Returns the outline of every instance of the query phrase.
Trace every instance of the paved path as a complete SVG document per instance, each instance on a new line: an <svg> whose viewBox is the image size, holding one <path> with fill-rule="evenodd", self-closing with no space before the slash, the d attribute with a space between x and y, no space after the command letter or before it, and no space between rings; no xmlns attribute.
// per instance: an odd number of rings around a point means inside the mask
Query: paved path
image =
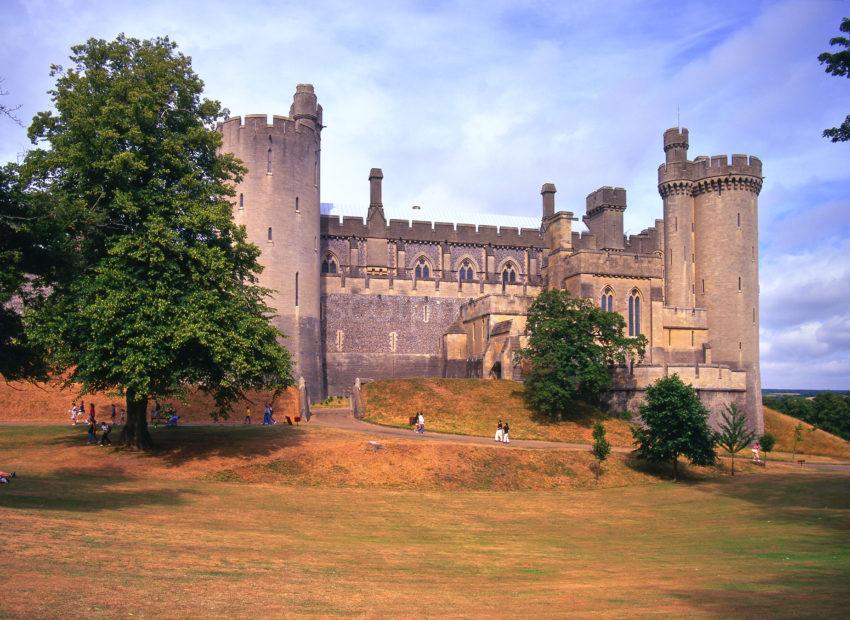
<svg viewBox="0 0 850 620"><path fill-rule="evenodd" d="M426 430L424 434L415 433L412 430L378 425L355 419L351 414L349 409L318 409L313 411L310 424L360 432L377 436L395 437L409 439L503 447L507 449L514 447L537 449L548 449L582 451L590 451L590 444L571 443L550 441L534 440L511 439L510 444L499 443L492 438L432 432ZM631 449L612 446L612 451L627 453Z"/></svg>
<svg viewBox="0 0 850 620"><path fill-rule="evenodd" d="M407 429L383 426L370 423L354 418L349 409L315 409L309 424L359 432L377 437L392 437L426 441L480 445L509 449L513 447L529 449L542 449L572 451L590 451L590 444L571 443L536 440L512 439L509 445L495 442L492 438L432 432L427 431L421 435ZM831 463L810 461L805 464L804 469L831 470L850 472L850 462L837 462ZM788 467L799 467L796 463L774 460L770 464ZM633 449L612 446L611 451L621 453L629 453Z"/></svg>

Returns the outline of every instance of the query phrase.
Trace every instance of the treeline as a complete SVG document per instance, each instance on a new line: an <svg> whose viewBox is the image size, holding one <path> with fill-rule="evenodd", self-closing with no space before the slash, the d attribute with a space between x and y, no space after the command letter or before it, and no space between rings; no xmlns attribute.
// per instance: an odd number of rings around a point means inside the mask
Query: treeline
<svg viewBox="0 0 850 620"><path fill-rule="evenodd" d="M844 439L850 441L850 395L845 395L829 392L823 392L818 394L813 398L786 395L780 396L764 396L764 405L801 420Z"/></svg>

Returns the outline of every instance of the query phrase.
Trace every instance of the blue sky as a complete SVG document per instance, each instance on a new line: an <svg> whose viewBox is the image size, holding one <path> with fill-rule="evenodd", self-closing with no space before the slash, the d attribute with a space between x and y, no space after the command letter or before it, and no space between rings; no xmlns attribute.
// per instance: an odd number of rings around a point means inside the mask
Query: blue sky
<svg viewBox="0 0 850 620"><path fill-rule="evenodd" d="M18 114L27 124L35 112L49 108L50 63L66 64L69 47L92 36L110 38L121 32L140 37L168 34L191 56L210 97L218 99L234 113L287 113L296 82L313 82L325 112L322 201L367 205L369 168L384 168L384 203L537 216L542 182L556 183L558 208L582 213L585 195L602 185L624 185L630 194L625 227L635 234L662 215L655 181L663 130L676 124L677 109L690 132L691 154L750 153L763 158L766 180L760 199L762 370L764 387L850 388L850 144L835 145L820 137L823 129L839 124L850 111L850 81L826 75L816 59L850 11L849 2L561 2L281 2L4 0L0 37L0 71L8 105L22 104ZM0 125L0 161L13 160L28 148L25 130L3 121Z"/></svg>

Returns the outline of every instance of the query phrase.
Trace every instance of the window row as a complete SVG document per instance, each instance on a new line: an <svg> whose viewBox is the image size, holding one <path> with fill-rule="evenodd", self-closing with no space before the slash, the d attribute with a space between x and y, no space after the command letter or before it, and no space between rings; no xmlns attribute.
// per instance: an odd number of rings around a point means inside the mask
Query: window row
<svg viewBox="0 0 850 620"><path fill-rule="evenodd" d="M628 314L627 318L628 334L631 337L637 336L641 334L641 298L639 290L635 288L630 291L628 302ZM610 312L614 312L614 292L610 287L606 287L602 293L600 301L600 306L603 311Z"/></svg>

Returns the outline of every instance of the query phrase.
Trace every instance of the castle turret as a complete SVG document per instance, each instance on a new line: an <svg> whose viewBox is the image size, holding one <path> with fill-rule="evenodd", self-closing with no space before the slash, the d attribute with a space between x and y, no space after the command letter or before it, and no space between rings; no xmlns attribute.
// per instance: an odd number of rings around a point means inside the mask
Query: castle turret
<svg viewBox="0 0 850 620"><path fill-rule="evenodd" d="M620 250L624 249L624 243L623 214L626 208L626 190L622 188L604 186L586 197L586 213L583 219L591 234L595 235L597 242L597 248L601 250L608 249Z"/></svg>
<svg viewBox="0 0 850 620"><path fill-rule="evenodd" d="M235 220L246 227L248 239L262 250L259 261L264 267L259 284L274 291L268 303L276 312L273 322L286 336L284 343L292 354L295 378L304 377L312 400L322 398L322 376L320 348L320 308L319 273L321 260L319 256L321 111L312 84L298 84L289 117L274 116L270 124L266 115L250 115L230 118L219 126L222 136L222 151L233 153L249 170L236 188Z"/></svg>
<svg viewBox="0 0 850 620"><path fill-rule="evenodd" d="M695 224L695 277L697 306L707 309L712 361L747 371L747 408L749 412L757 412L754 426L759 433L763 433L763 426L759 358L758 207L758 198L762 185L762 165L759 158L733 154L731 165L725 155L710 157L698 157L692 165Z"/></svg>
<svg viewBox="0 0 850 620"><path fill-rule="evenodd" d="M566 261L572 252L572 230L573 212L555 211L555 204L554 195L557 191L555 185L551 183L545 183L541 189L543 217L542 229L546 242L548 252L544 258L543 275L548 287L553 288L559 288L563 280Z"/></svg>
<svg viewBox="0 0 850 620"><path fill-rule="evenodd" d="M694 306L694 253L693 240L694 206L689 164L687 160L688 140L688 129L671 128L664 132L664 147L666 163L659 168L658 177L658 188L663 200L663 209L665 225L664 238L665 306L686 308Z"/></svg>

